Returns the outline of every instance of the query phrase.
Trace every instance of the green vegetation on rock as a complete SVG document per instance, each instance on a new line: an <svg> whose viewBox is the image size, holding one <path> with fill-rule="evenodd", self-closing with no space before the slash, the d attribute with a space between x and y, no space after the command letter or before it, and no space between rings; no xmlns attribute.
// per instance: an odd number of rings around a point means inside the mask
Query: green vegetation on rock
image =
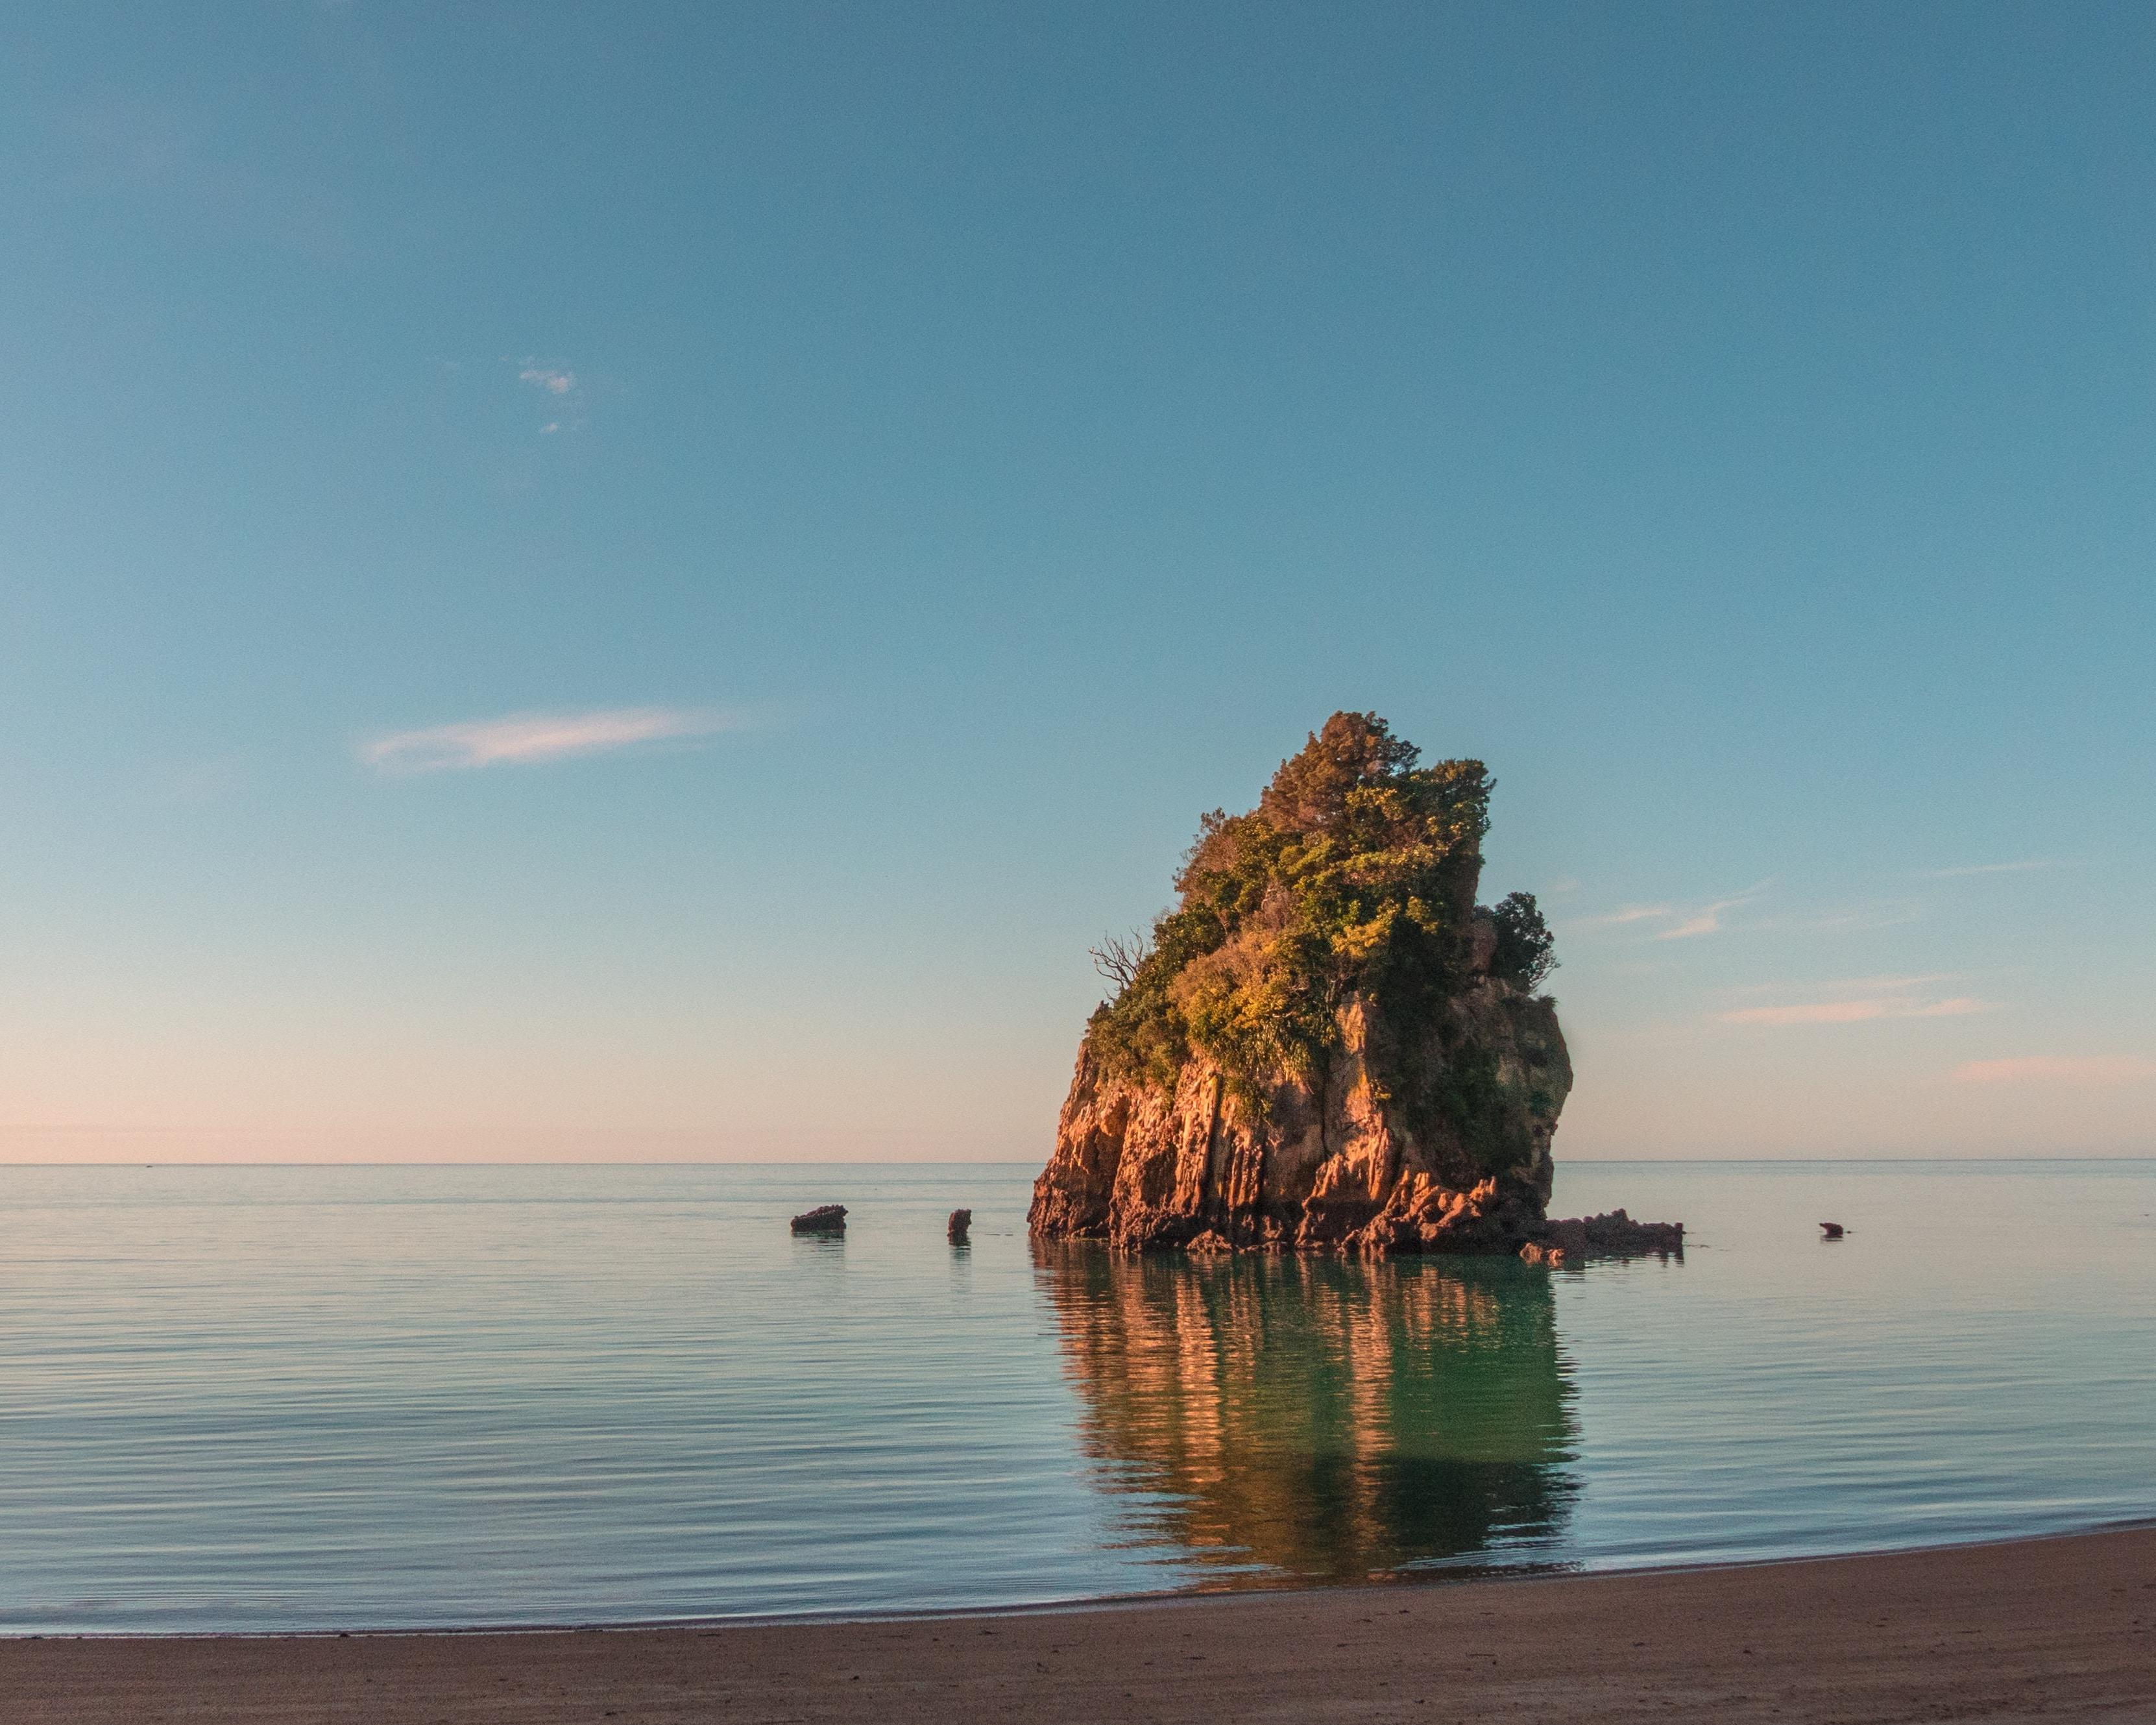
<svg viewBox="0 0 2156 1725"><path fill-rule="evenodd" d="M1176 878L1179 902L1158 919L1149 936L1105 943L1094 955L1117 991L1091 1019L1088 1042L1109 1073L1168 1087L1194 1053L1246 1085L1271 1073L1308 1079L1339 1038L1337 1011L1353 996L1411 1015L1461 986L1472 965L1474 900L1491 782L1481 762L1455 760L1418 766L1419 752L1373 713L1337 713L1279 770L1253 812L1207 815ZM1498 909L1495 975L1529 989L1551 968L1550 938L1531 896L1516 893Z"/></svg>
<svg viewBox="0 0 2156 1725"><path fill-rule="evenodd" d="M1515 891L1496 905L1493 914L1496 938L1491 973L1528 992L1537 987L1558 965L1553 955L1553 939L1532 893Z"/></svg>

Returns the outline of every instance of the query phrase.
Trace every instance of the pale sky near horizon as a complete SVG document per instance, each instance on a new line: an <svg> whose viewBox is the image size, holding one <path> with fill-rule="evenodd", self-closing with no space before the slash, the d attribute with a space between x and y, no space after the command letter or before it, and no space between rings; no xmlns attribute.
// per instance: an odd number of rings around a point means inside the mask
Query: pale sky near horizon
<svg viewBox="0 0 2156 1725"><path fill-rule="evenodd" d="M1578 1073L1559 1157L2156 1154L2151 889L2156 312L2156 11L2130 5L437 6L266 3L16 8L0 41L0 1161L1039 1158L1097 983L1086 946L1155 913L1202 810L1249 806L1275 765L1334 708L1377 709L1430 756L1480 756L1498 781L1483 896L1536 890L1558 929L1558 995Z"/></svg>

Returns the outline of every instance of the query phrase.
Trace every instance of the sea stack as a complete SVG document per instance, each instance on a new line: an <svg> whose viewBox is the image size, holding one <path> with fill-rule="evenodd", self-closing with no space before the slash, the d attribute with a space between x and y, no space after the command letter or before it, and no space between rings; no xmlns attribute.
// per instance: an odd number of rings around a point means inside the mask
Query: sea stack
<svg viewBox="0 0 2156 1725"><path fill-rule="evenodd" d="M972 1211L968 1208L961 1208L950 1212L947 1224L947 1238L951 1244L957 1245L968 1244Z"/></svg>
<svg viewBox="0 0 2156 1725"><path fill-rule="evenodd" d="M1115 991L1088 1021L1050 1161L1036 1183L1029 1224L1040 1237L1101 1238L1125 1248L1342 1249L1372 1254L1515 1251L1548 1235L1552 1138L1573 1077L1553 1001L1537 988L1553 965L1551 938L1532 895L1517 892L1491 909L1476 904L1491 780L1480 761L1419 762L1419 752L1374 714L1339 713L1280 768L1252 812L1207 815L1175 880L1178 899L1147 935L1105 942L1094 956Z"/></svg>
<svg viewBox="0 0 2156 1725"><path fill-rule="evenodd" d="M828 1204L817 1207L791 1218L791 1230L797 1234L826 1235L843 1235L845 1232L847 1209L844 1205Z"/></svg>

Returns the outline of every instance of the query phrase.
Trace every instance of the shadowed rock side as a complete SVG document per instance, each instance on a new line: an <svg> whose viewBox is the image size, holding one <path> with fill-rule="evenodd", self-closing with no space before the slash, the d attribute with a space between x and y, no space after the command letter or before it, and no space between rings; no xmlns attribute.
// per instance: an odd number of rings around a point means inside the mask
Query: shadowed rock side
<svg viewBox="0 0 2156 1725"><path fill-rule="evenodd" d="M1114 1489L1126 1493L1130 1537L1181 1547L1229 1572L1276 1571L1281 1579L1360 1580L1411 1567L1527 1555L1555 1542L1576 1487L1567 1470L1575 1437L1558 1357L1549 1280L1505 1261L1444 1267L1256 1254L1208 1259L1117 1255L1082 1245L1036 1243L1037 1276L1057 1319L1065 1367L1081 1398L1081 1440Z"/></svg>
<svg viewBox="0 0 2156 1725"><path fill-rule="evenodd" d="M1339 1246L1380 1253L1516 1250L1543 1219L1552 1180L1551 1140L1573 1074L1553 1005L1480 971L1420 1024L1395 1024L1373 1001L1353 997L1337 1012L1337 1044L1309 1078L1279 1072L1250 1099L1203 1055L1186 1062L1172 1089L1105 1072L1089 1040L1082 1045L1050 1164L1038 1180L1029 1218L1034 1233L1057 1238L1102 1238L1125 1247Z"/></svg>

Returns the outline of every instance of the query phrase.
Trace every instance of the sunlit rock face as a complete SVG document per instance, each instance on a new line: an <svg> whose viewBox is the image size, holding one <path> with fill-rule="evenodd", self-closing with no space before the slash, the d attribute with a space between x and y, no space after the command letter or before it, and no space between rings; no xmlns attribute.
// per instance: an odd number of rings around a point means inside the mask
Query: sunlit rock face
<svg viewBox="0 0 2156 1725"><path fill-rule="evenodd" d="M1360 996L1338 1009L1337 1045L1311 1077L1276 1072L1252 1097L1202 1056L1186 1063L1172 1087L1122 1079L1104 1071L1089 1042L1081 1047L1051 1159L1037 1182L1029 1219L1034 1233L1053 1238L1101 1238L1122 1246L1346 1248L1378 1253L1517 1250L1543 1218L1552 1184L1551 1141L1573 1074L1553 1005L1477 969L1419 1022L1400 1024Z"/></svg>
<svg viewBox="0 0 2156 1725"><path fill-rule="evenodd" d="M1504 1260L1450 1266L1252 1255L1133 1257L1037 1242L1038 1280L1055 1315L1066 1370L1081 1398L1082 1443L1122 1502L1127 1536L1138 1547L1173 1545L1228 1573L1273 1573L1281 1579L1358 1581L1424 1567L1528 1559L1556 1541L1572 1502L1574 1431L1548 1279Z"/></svg>
<svg viewBox="0 0 2156 1725"><path fill-rule="evenodd" d="M1037 1182L1029 1223L1042 1238L1105 1239L1122 1247L1344 1249L1373 1254L1514 1251L1536 1236L1551 1189L1551 1140L1573 1076L1553 1001L1533 991L1551 965L1550 937L1530 894L1511 894L1493 910L1476 904L1491 784L1481 762L1459 759L1427 764L1376 714L1337 713L1280 768L1252 811L1207 815L1174 880L1179 898L1142 940L1106 942L1094 955L1116 991L1089 1020L1049 1163Z"/></svg>

